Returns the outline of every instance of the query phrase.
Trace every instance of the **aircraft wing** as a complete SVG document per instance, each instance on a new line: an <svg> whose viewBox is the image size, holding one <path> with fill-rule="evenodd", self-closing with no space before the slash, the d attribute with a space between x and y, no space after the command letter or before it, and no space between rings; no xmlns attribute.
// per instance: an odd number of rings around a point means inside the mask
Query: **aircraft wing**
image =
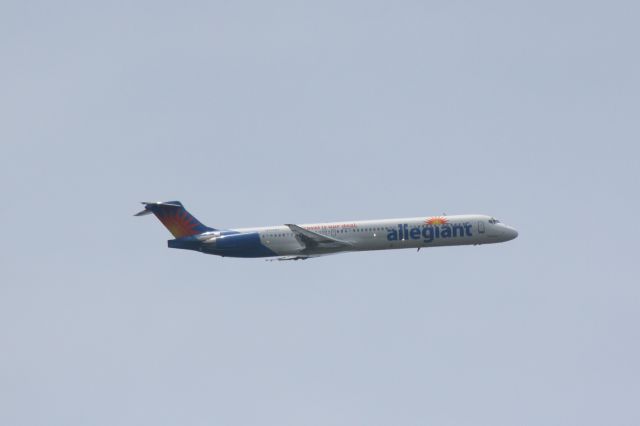
<svg viewBox="0 0 640 426"><path fill-rule="evenodd" d="M283 256L276 258L264 259L267 261L276 261L305 260L307 259L320 257L330 255L336 254L339 252L334 252L336 253L327 253L315 254L301 255L297 255Z"/></svg>
<svg viewBox="0 0 640 426"><path fill-rule="evenodd" d="M305 246L305 250L324 249L349 248L353 246L350 243L307 230L295 224L285 224L296 236L299 241Z"/></svg>

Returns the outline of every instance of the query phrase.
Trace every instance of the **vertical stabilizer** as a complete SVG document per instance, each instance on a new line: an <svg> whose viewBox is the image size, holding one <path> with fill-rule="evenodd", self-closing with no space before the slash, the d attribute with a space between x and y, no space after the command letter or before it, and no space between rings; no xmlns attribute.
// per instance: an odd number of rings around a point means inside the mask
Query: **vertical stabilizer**
<svg viewBox="0 0 640 426"><path fill-rule="evenodd" d="M206 226L187 211L179 201L170 201L168 202L143 202L145 209L135 215L136 217L153 213L171 233L176 238L178 238L195 235L210 231L216 230Z"/></svg>

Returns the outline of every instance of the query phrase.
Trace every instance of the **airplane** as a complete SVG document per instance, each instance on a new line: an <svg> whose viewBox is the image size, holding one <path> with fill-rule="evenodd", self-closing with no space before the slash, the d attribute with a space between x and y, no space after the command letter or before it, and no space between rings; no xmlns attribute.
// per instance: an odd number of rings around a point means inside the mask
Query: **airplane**
<svg viewBox="0 0 640 426"><path fill-rule="evenodd" d="M278 226L228 229L217 229L206 226L188 212L179 201L163 202L143 202L144 209L134 216L154 214L175 238L168 241L168 248L185 249L225 257L250 258L271 258L269 260L300 260L332 254L347 252L412 248L419 250L424 247L489 244L510 241L518 236L517 230L502 223L493 217L484 215L445 215L397 219L354 221L308 224L286 224Z"/></svg>

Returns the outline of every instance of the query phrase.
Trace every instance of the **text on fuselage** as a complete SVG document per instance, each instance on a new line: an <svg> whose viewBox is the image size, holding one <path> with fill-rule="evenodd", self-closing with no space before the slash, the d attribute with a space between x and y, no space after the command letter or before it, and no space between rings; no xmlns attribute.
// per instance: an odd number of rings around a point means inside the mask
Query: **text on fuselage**
<svg viewBox="0 0 640 426"><path fill-rule="evenodd" d="M456 237L471 237L472 233L471 229L472 225L468 223L462 224L450 224L436 225L416 226L410 228L408 224L398 224L397 229L392 229L388 230L387 237L387 241L408 240L412 240L423 239L425 243L429 243L436 239L441 239Z"/></svg>

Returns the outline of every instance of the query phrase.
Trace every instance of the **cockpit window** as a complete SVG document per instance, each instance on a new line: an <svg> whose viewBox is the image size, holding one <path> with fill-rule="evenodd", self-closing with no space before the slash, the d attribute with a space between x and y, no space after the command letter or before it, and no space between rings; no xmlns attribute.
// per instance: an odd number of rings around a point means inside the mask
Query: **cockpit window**
<svg viewBox="0 0 640 426"><path fill-rule="evenodd" d="M500 221L495 218L491 218L487 221L492 224L500 223Z"/></svg>

